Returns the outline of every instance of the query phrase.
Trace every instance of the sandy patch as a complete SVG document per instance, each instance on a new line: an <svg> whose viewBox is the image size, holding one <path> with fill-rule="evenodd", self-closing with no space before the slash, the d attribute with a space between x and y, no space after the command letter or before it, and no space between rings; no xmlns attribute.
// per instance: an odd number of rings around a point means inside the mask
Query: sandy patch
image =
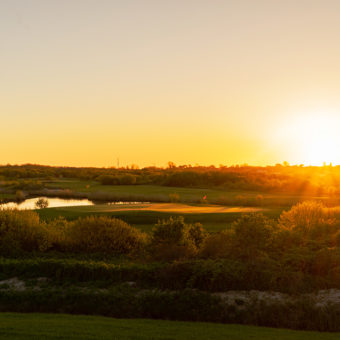
<svg viewBox="0 0 340 340"><path fill-rule="evenodd" d="M169 203L148 203L144 204L141 204L137 206L125 205L121 205L112 207L112 211L130 210L134 210L155 211L162 212L187 213L238 213L242 212L246 213L263 211L263 208L253 207L231 207L215 205L206 205L194 206L185 204Z"/></svg>

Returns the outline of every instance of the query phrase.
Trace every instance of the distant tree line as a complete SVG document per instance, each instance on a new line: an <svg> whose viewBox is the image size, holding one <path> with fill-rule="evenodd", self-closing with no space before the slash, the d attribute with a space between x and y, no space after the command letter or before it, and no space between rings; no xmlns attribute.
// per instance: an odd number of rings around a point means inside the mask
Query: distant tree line
<svg viewBox="0 0 340 340"><path fill-rule="evenodd" d="M171 162L167 168L149 167L139 169L135 166L120 168L92 168L58 167L35 165L10 165L0 166L0 178L6 181L22 179L26 181L26 185L33 185L28 181L33 178L38 181L43 179L70 178L97 181L104 185L145 185L149 184L176 187L219 187L232 190L246 190L276 192L295 192L318 195L323 194L334 195L339 193L340 181L340 166L311 167L280 165L263 167L243 166L218 167L211 166L207 167L199 166L176 166Z"/></svg>

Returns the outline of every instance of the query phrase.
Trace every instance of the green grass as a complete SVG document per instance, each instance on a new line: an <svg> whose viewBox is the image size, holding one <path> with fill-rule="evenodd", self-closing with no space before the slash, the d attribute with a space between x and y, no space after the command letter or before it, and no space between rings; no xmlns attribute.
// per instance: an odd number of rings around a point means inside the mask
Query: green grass
<svg viewBox="0 0 340 340"><path fill-rule="evenodd" d="M178 193L181 198L190 200L197 199L201 199L204 195L208 195L212 198L218 198L224 193L220 191L212 189L188 188L170 187L151 185L119 185L115 186L109 185L102 185L98 182L94 181L85 181L68 179L70 180L63 180L50 182L47 186L49 188L54 188L69 189L74 191L87 192L87 193L99 191L108 193L145 195L148 196L163 195L167 196L172 193Z"/></svg>
<svg viewBox="0 0 340 340"><path fill-rule="evenodd" d="M182 213L166 212L143 210L134 210L112 211L112 207L108 205L98 204L99 205L89 206L65 207L41 209L36 210L42 219L48 220L62 216L69 220L77 219L79 217L84 217L94 215L102 215L109 216L121 219L130 224L144 231L149 232L158 221L158 220L167 219L172 216L184 216L186 223L194 223L199 222L210 232L216 232L225 229L234 221L240 217L242 213L238 212L226 213ZM263 211L266 216L273 218L278 218L283 209L281 208L274 208Z"/></svg>
<svg viewBox="0 0 340 340"><path fill-rule="evenodd" d="M208 200L214 201L223 199L230 200L234 200L237 196L241 195L246 199L255 199L259 193L263 196L263 203L266 205L291 205L302 199L321 199L325 197L316 197L306 196L299 194L293 195L289 195L282 193L272 194L260 192L235 190L228 190L221 188L193 188L171 187L152 185L121 185L116 186L108 185L102 185L96 181L92 181L72 179L64 179L60 180L55 180L46 183L48 188L69 189L76 192L92 193L97 192L110 193L126 195L143 195L147 200L148 196L151 199L156 196L169 196L169 194L177 193L182 201L200 201L205 194Z"/></svg>
<svg viewBox="0 0 340 340"><path fill-rule="evenodd" d="M7 193L0 193L0 200L3 199L10 200L14 200L16 198L15 194Z"/></svg>
<svg viewBox="0 0 340 340"><path fill-rule="evenodd" d="M325 333L302 331L298 331L238 325L228 325L208 323L181 322L139 319L117 319L93 316L80 316L57 314L34 314L0 313L0 339L16 339L118 339L198 339L219 339L238 340L253 339L270 340L274 339L279 340L334 340L339 339L340 333Z"/></svg>

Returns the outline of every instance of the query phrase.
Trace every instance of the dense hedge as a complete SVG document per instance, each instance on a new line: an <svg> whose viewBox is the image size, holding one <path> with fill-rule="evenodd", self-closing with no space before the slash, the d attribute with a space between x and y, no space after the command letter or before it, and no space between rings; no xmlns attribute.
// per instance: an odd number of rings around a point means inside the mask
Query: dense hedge
<svg viewBox="0 0 340 340"><path fill-rule="evenodd" d="M28 211L5 210L0 212L0 254L5 257L24 257L33 253L47 255L57 253L63 256L74 254L81 256L97 256L102 259L113 258L121 258L138 263L144 262L150 265L114 266L104 263L98 264L71 262L51 263L47 266L48 276L58 274L61 279L66 275L79 280L79 276L84 275L85 280L96 280L96 276L117 281L116 277L127 277L126 280L137 281L142 285L173 289L194 288L211 291L235 289L247 289L274 290L296 292L310 291L314 289L340 288L340 209L326 208L319 203L311 202L296 205L289 211L283 213L277 222L260 214L244 215L223 232L209 236L199 224L187 224L179 217L159 222L149 236L117 219L106 217L91 217L70 221L59 219L47 222L40 221L36 213ZM23 261L23 266L34 267L26 270L33 273L36 264ZM151 265L156 261L167 262L159 267ZM45 268L45 262L37 265ZM17 262L16 267L21 268L21 264Z"/></svg>
<svg viewBox="0 0 340 340"><path fill-rule="evenodd" d="M130 263L112 264L99 261L90 261L70 259L12 259L0 258L0 279L18 277L27 279L41 277L46 277L58 282L99 282L103 287L118 283L135 282L136 286L142 288L153 288L179 290L187 288L213 292L233 290L271 290L292 293L312 292L316 290L334 288L340 289L340 280L330 276L326 277L318 275L305 274L293 269L282 270L279 263L265 260L249 263L231 260L203 260L183 261L171 263L152 263L146 264Z"/></svg>
<svg viewBox="0 0 340 340"><path fill-rule="evenodd" d="M340 331L340 307L335 305L329 305L324 308L318 308L307 298L300 298L291 303L285 303L267 304L260 301L254 300L242 308L237 308L223 302L222 298L206 293L192 290L174 291L176 292L154 290L140 291L126 287L116 287L108 291L97 292L81 289L67 289L63 288L51 290L4 291L0 292L0 312L53 312L79 314L102 315L121 318L147 318L192 321L202 321L249 324L276 327L324 331Z"/></svg>

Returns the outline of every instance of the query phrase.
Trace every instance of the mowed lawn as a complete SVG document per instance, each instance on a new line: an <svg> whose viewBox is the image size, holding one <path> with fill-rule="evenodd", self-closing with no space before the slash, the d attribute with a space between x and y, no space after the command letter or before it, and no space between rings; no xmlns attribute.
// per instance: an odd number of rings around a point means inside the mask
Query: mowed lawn
<svg viewBox="0 0 340 340"><path fill-rule="evenodd" d="M208 323L181 322L139 319L116 319L104 317L92 316L83 316L56 314L31 314L9 313L0 313L0 339L76 339L80 340L91 339L168 339L195 339L200 340L217 339L240 340L253 339L270 340L274 339L279 340L335 340L340 338L340 333L323 333L259 327L238 325L229 325Z"/></svg>
<svg viewBox="0 0 340 340"><path fill-rule="evenodd" d="M103 215L118 218L146 232L150 232L155 224L160 220L182 215L187 223L201 223L206 230L210 232L216 232L228 228L232 222L239 218L241 214L250 212L261 211L267 216L273 218L278 218L283 208L269 209L237 207L228 207L209 205L190 205L171 203L153 203L151 204L125 205L116 205L98 204L90 206L61 207L55 208L49 208L36 210L42 219L53 219L62 216L70 220L93 215Z"/></svg>
<svg viewBox="0 0 340 340"><path fill-rule="evenodd" d="M172 216L184 216L187 223L201 223L208 232L216 232L228 228L232 222L239 218L241 214L253 211L261 211L270 218L278 218L283 210L288 210L290 206L302 200L317 199L309 196L261 193L252 191L238 191L219 188L214 189L171 187L152 185L102 185L96 181L69 179L52 180L46 183L48 188L69 189L75 192L92 193L103 193L112 194L123 201L135 197L145 201L167 200L171 194L179 194L180 203L186 202L198 202L206 195L208 204L202 204L196 207L192 204L188 206L180 205L160 209L161 205L152 204L147 207L136 206L118 207L101 204L97 204L93 206L87 206L43 209L38 211L43 220L62 216L68 219L74 219L91 215L104 215L119 218L132 225L146 232L150 232L154 225L161 219L167 219ZM262 197L259 203L264 206L246 207L248 200L256 204L258 195ZM209 202L218 202L227 204L226 208L209 207Z"/></svg>

